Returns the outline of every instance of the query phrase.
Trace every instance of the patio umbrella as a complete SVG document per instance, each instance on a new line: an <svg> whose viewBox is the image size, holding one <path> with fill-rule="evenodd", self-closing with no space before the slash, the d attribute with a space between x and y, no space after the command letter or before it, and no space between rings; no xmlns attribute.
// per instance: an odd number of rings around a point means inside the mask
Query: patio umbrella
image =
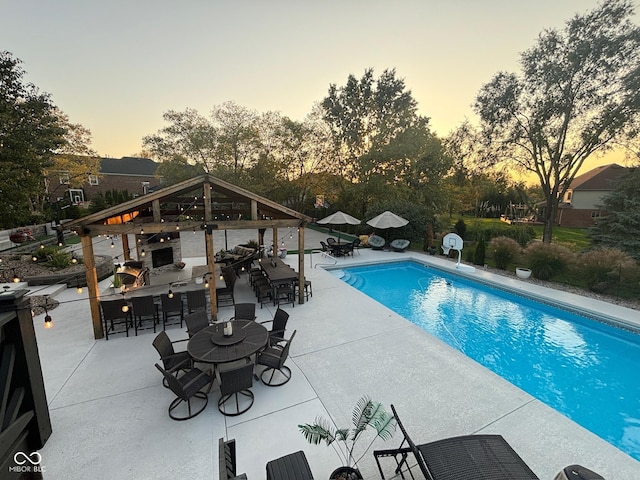
<svg viewBox="0 0 640 480"><path fill-rule="evenodd" d="M369 225L375 228L380 229L398 228L407 225L409 221L389 211L386 211L366 222Z"/></svg>
<svg viewBox="0 0 640 480"><path fill-rule="evenodd" d="M342 225L347 224L356 225L362 222L358 219L341 211L338 211L324 218L317 221L316 223L320 224L337 225ZM340 241L340 230L338 230L338 241Z"/></svg>

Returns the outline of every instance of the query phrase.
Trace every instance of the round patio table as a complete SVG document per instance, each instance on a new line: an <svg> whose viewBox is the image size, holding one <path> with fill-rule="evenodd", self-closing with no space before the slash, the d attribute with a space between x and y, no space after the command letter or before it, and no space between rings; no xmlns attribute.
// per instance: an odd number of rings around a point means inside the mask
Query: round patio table
<svg viewBox="0 0 640 480"><path fill-rule="evenodd" d="M238 320L231 320L233 327L233 335L224 337L223 332L226 322L221 322L204 328L190 338L187 347L188 353L198 362L217 364L237 361L248 357L262 349L266 346L268 338L268 330L262 325L254 321Z"/></svg>

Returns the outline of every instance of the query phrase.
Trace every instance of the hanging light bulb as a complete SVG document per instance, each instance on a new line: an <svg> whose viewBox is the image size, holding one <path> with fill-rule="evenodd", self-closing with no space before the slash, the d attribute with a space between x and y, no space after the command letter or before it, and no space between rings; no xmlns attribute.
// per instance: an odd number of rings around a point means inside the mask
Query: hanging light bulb
<svg viewBox="0 0 640 480"><path fill-rule="evenodd" d="M32 255L32 260L33 262L37 262L38 258L34 255L33 257Z"/></svg>
<svg viewBox="0 0 640 480"><path fill-rule="evenodd" d="M113 240L112 240L110 245L110 249L111 248L113 249L115 246Z"/></svg>
<svg viewBox="0 0 640 480"><path fill-rule="evenodd" d="M180 229L179 225L176 225L176 231L179 231Z"/></svg>
<svg viewBox="0 0 640 480"><path fill-rule="evenodd" d="M146 254L144 247L141 251L141 255L143 258Z"/></svg>
<svg viewBox="0 0 640 480"><path fill-rule="evenodd" d="M207 275L204 275L204 284L205 288L209 288L209 283Z"/></svg>
<svg viewBox="0 0 640 480"><path fill-rule="evenodd" d="M83 292L83 287L80 285L78 285L77 288L77 292L78 294L82 294Z"/></svg>
<svg viewBox="0 0 640 480"><path fill-rule="evenodd" d="M129 307L128 304L124 303L121 309L123 313L127 313L129 311Z"/></svg>
<svg viewBox="0 0 640 480"><path fill-rule="evenodd" d="M169 289L168 294L168 298L172 299L174 295L171 289Z"/></svg>
<svg viewBox="0 0 640 480"><path fill-rule="evenodd" d="M142 236L144 234L144 230L141 226L140 233Z"/></svg>
<svg viewBox="0 0 640 480"><path fill-rule="evenodd" d="M40 249L44 249L45 248L44 244L40 243Z"/></svg>
<svg viewBox="0 0 640 480"><path fill-rule="evenodd" d="M46 328L48 329L53 327L53 322L52 318L48 313L46 306L45 307L45 314L46 314L44 318L44 328Z"/></svg>
<svg viewBox="0 0 640 480"><path fill-rule="evenodd" d="M18 276L15 271L15 269L12 269L13 273L13 281L14 283L18 283L20 282L20 278Z"/></svg>
<svg viewBox="0 0 640 480"><path fill-rule="evenodd" d="M72 264L76 264L78 261L76 257L74 255L71 260Z"/></svg>

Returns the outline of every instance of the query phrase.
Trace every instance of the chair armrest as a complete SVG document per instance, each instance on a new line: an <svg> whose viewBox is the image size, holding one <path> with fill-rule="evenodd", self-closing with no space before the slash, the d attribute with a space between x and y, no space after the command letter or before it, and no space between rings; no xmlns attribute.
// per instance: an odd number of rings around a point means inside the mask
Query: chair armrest
<svg viewBox="0 0 640 480"><path fill-rule="evenodd" d="M184 389L186 389L194 383L204 376L209 376L207 372L201 371L202 372L185 384L183 386Z"/></svg>
<svg viewBox="0 0 640 480"><path fill-rule="evenodd" d="M258 322L261 324L269 323L273 323L273 320L266 320L268 321L264 321Z"/></svg>
<svg viewBox="0 0 640 480"><path fill-rule="evenodd" d="M167 371L167 373L173 374L174 373L182 369L183 369L185 364L188 365L190 364L192 359L190 358L185 358L184 360L174 366L174 367ZM171 355L173 356L165 357L166 358L171 358L176 356L178 355Z"/></svg>

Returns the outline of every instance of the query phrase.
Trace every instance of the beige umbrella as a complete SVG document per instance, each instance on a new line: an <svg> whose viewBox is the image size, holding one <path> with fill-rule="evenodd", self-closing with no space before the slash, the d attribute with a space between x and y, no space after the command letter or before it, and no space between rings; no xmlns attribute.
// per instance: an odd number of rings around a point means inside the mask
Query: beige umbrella
<svg viewBox="0 0 640 480"><path fill-rule="evenodd" d="M320 224L337 225L342 225L347 224L356 225L362 222L358 219L341 211L338 211L324 218L317 221L316 223ZM340 230L338 230L338 241L340 241Z"/></svg>
<svg viewBox="0 0 640 480"><path fill-rule="evenodd" d="M409 221L397 215L390 211L386 211L366 222L369 225L377 229L399 228L407 225Z"/></svg>
<svg viewBox="0 0 640 480"><path fill-rule="evenodd" d="M403 227L409 223L409 221L389 211L386 211L366 222L369 225L375 228L383 229Z"/></svg>

